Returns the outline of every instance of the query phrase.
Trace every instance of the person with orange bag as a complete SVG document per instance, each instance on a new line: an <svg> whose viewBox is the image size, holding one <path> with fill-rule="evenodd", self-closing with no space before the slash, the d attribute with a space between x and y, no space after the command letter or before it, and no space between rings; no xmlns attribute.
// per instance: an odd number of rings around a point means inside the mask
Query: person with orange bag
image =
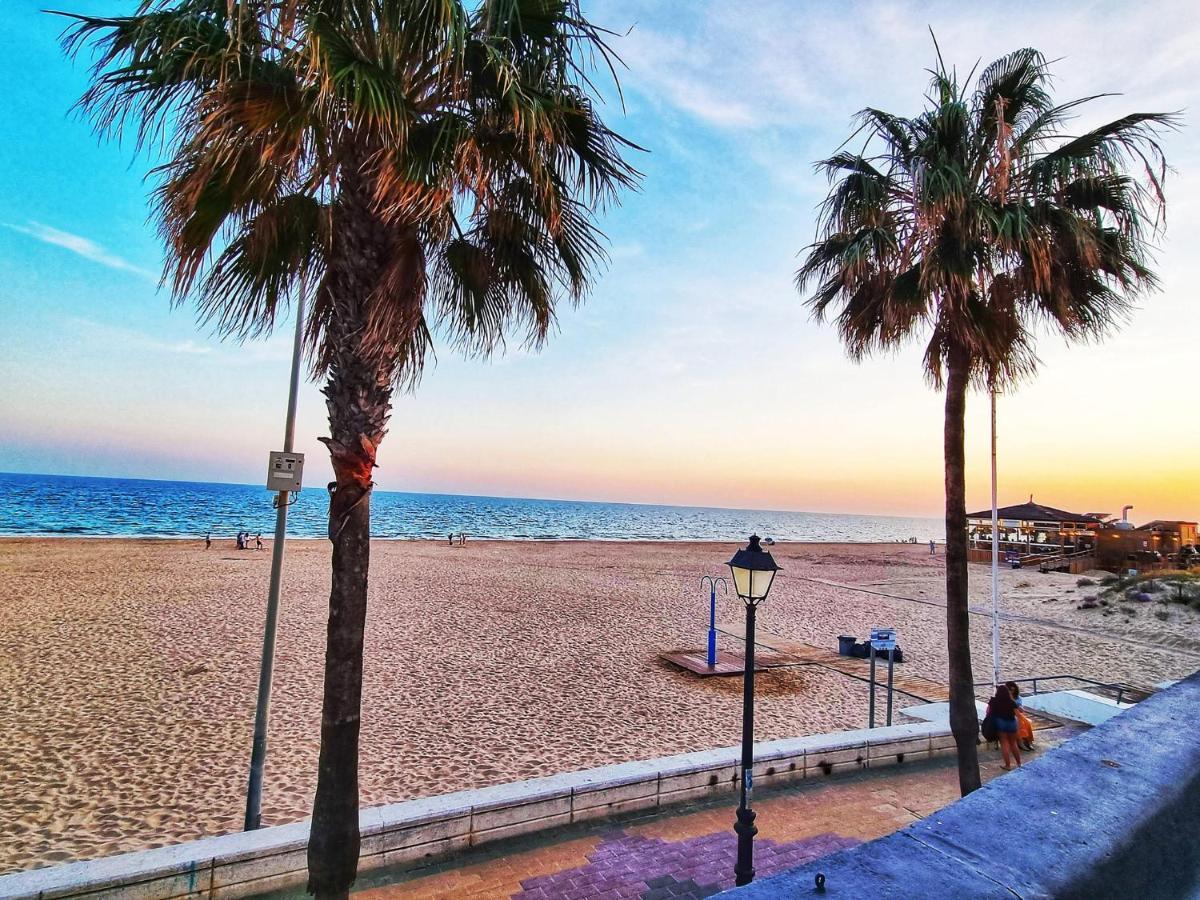
<svg viewBox="0 0 1200 900"><path fill-rule="evenodd" d="M1020 697L1020 687L1014 681L1008 681L1005 686L1011 694L1016 708L1015 713L1018 725L1017 740L1020 748L1029 751L1033 751L1033 744L1034 734L1031 720L1023 713L1023 703Z"/></svg>

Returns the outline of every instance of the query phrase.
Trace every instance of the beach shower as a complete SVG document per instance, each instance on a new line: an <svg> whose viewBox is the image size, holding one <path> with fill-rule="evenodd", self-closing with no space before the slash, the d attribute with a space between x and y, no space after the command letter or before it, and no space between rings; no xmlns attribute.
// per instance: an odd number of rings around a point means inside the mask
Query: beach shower
<svg viewBox="0 0 1200 900"><path fill-rule="evenodd" d="M711 668L716 665L716 590L718 583L726 596L728 592L726 578L719 576L715 577L706 575L701 578L702 589L707 581L710 591L710 616L707 643L707 665Z"/></svg>

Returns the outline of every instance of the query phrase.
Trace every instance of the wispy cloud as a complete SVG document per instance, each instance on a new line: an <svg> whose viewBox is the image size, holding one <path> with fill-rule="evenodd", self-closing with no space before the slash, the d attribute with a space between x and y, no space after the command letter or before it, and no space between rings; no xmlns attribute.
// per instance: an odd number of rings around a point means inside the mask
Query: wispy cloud
<svg viewBox="0 0 1200 900"><path fill-rule="evenodd" d="M202 355L212 352L212 348L206 345L200 344L190 340L186 340L181 342L160 344L160 348L168 352L192 355Z"/></svg>
<svg viewBox="0 0 1200 900"><path fill-rule="evenodd" d="M622 260L639 258L643 256L645 252L645 248L641 243L635 242L618 244L611 247L609 251L609 255L612 260Z"/></svg>
<svg viewBox="0 0 1200 900"><path fill-rule="evenodd" d="M43 243L62 248L91 261L116 270L128 272L157 283L158 277L155 273L134 264L122 257L111 252L90 239L37 222L30 221L26 226L2 223L11 230L28 236Z"/></svg>
<svg viewBox="0 0 1200 900"><path fill-rule="evenodd" d="M79 317L70 317L65 321L88 341L119 348L123 351L137 350L143 352L194 356L211 354L215 350L212 346L189 339L178 341L164 340L141 331L99 322Z"/></svg>

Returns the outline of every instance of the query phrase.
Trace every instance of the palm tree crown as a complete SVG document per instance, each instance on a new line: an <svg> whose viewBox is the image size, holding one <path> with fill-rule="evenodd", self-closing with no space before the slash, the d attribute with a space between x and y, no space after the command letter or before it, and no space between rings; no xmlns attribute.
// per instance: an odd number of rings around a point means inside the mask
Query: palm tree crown
<svg viewBox="0 0 1200 900"><path fill-rule="evenodd" d="M933 75L926 111L910 119L869 108L858 115L867 146L860 152L841 152L817 164L835 183L823 206L818 235L796 277L817 317L833 317L849 351L856 359L928 329L924 363L929 378L940 387L951 348L963 352L976 379L1011 381L1034 371L1033 339L1038 325L1048 323L1070 339L1098 337L1124 317L1133 298L1157 283L1149 267L1148 233L1161 223L1165 163L1154 134L1174 121L1170 115L1141 113L1126 116L1072 138L1062 132L1073 111L1099 95L1055 105L1050 98L1048 61L1034 49L1023 49L1002 57L981 72L972 92L940 63ZM1126 173L1131 161L1140 164L1146 178L1137 180Z"/></svg>
<svg viewBox="0 0 1200 900"><path fill-rule="evenodd" d="M359 349L384 366L390 379L411 384L420 373L433 325L441 324L453 342L469 352L489 353L515 324L536 344L552 325L557 296L580 299L604 250L592 211L639 177L620 155L630 144L599 121L585 70L593 58L614 62L601 31L581 17L576 0L488 0L470 9L460 0L290 0L145 0L134 15L114 18L78 16L65 41L72 53L92 44L98 51L93 84L80 103L102 131L119 134L132 122L138 143L165 144L167 161L158 168L154 212L169 251L167 279L177 300L192 297L222 332L246 337L270 328L298 278L320 285L337 263L339 236L360 205L376 223L367 289ZM308 330L317 375L335 363L325 336L340 300L335 285L318 288Z"/></svg>

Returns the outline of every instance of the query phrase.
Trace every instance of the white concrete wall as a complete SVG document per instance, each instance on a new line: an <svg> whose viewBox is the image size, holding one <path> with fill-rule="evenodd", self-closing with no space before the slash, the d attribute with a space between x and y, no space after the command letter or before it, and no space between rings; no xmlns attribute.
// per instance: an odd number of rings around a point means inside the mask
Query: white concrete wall
<svg viewBox="0 0 1200 900"><path fill-rule="evenodd" d="M1119 704L1113 699L1091 693L1085 690L1069 690L1032 694L1023 698L1024 705L1030 709L1047 713L1051 715L1095 726L1100 724L1124 710L1130 708L1135 704L1123 702Z"/></svg>
<svg viewBox="0 0 1200 900"><path fill-rule="evenodd" d="M740 749L729 747L600 768L371 808L362 812L360 872L381 867L414 868L470 847L575 823L737 792ZM167 900L171 898L236 898L284 888L301 888L306 880L307 821L245 833L234 833L168 847L0 876L0 898L128 898L132 900ZM755 749L754 790L805 779L954 753L954 743L947 724L934 722L828 734L757 744Z"/></svg>

